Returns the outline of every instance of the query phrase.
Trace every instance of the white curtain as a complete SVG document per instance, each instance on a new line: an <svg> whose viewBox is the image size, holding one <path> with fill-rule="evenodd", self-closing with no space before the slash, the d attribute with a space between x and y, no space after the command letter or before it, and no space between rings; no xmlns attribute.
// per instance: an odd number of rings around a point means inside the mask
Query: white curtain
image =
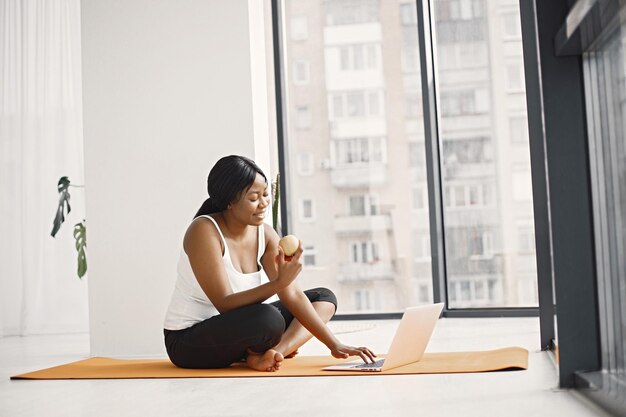
<svg viewBox="0 0 626 417"><path fill-rule="evenodd" d="M72 211L54 240L50 235L58 201L57 180L67 175L74 184L83 185L83 164L80 33L80 0L0 0L0 336L88 331L87 276L80 280L77 275L76 252L74 248L73 225L86 217L84 210L84 188L70 188Z"/></svg>

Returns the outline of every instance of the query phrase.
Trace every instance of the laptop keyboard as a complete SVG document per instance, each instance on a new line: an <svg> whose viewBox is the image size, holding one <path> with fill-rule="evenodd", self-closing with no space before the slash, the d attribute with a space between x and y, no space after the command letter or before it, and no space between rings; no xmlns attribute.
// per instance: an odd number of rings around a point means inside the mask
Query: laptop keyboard
<svg viewBox="0 0 626 417"><path fill-rule="evenodd" d="M361 369L366 368L377 368L382 366L384 361L384 359L380 359L372 363L364 363L357 365L356 365L351 368L357 368Z"/></svg>

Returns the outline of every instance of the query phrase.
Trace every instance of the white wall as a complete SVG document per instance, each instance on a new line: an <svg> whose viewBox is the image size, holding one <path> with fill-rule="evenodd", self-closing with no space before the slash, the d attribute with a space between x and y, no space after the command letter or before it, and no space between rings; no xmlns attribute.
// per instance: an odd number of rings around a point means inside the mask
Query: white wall
<svg viewBox="0 0 626 417"><path fill-rule="evenodd" d="M176 265L185 228L206 196L206 176L217 159L227 154L241 154L257 159L263 169L269 172L267 120L262 2L251 0L82 0L83 70L86 204L89 240L89 300L92 355L127 357L164 355L162 324L175 280Z"/></svg>

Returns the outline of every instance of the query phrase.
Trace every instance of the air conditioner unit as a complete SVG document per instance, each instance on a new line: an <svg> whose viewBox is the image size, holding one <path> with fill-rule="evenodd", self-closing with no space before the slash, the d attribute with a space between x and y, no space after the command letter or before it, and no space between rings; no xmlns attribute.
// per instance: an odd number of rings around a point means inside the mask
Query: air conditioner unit
<svg viewBox="0 0 626 417"><path fill-rule="evenodd" d="M331 168L331 164L330 159L326 159L328 158L324 159L320 159L320 168L326 170L330 169Z"/></svg>

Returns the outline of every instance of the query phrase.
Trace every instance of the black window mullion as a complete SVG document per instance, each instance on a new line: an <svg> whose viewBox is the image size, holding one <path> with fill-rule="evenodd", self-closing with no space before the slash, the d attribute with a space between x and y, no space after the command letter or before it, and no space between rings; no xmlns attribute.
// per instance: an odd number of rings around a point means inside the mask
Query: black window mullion
<svg viewBox="0 0 626 417"><path fill-rule="evenodd" d="M279 180L280 196L280 205L281 230L283 237L289 233L289 211L288 199L286 198L288 187L287 180L289 177L288 173L289 169L286 160L288 153L287 139L286 134L287 130L286 125L287 116L283 94L285 90L283 74L283 65L284 61L282 45L282 13L281 0L271 0L272 32L274 73L276 105L276 120L278 151L278 160L280 176Z"/></svg>
<svg viewBox="0 0 626 417"><path fill-rule="evenodd" d="M428 198L430 228L433 293L434 302L445 302L444 311L448 309L445 252L445 241L443 217L442 180L439 157L440 153L437 115L435 73L432 35L433 37L430 0L416 0L418 40L419 47L424 126Z"/></svg>

